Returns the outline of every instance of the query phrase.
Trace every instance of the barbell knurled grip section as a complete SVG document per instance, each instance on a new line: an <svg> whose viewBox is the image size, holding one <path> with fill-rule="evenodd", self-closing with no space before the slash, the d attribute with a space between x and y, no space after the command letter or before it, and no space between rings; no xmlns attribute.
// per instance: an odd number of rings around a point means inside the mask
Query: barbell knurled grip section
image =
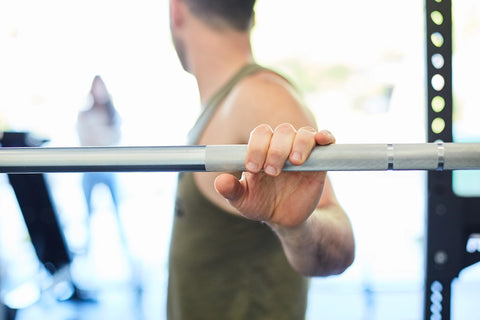
<svg viewBox="0 0 480 320"><path fill-rule="evenodd" d="M342 171L365 170L388 170L388 162L387 145L379 144L335 144L333 145L323 146L314 148L306 162L300 166L296 166L287 161L282 171ZM245 170L245 160L247 149L247 145L216 145L214 146L206 146L206 170L211 171L234 172Z"/></svg>
<svg viewBox="0 0 480 320"><path fill-rule="evenodd" d="M295 166L287 162L283 170L288 171L349 171L402 170L463 170L480 169L480 143L423 143L403 144L337 144L316 147L303 165ZM214 145L206 147L206 163L205 167L207 171L233 172L246 170L244 164L247 151L247 145Z"/></svg>
<svg viewBox="0 0 480 320"><path fill-rule="evenodd" d="M334 144L315 148L305 163L301 167L300 171L345 171L382 170L388 170L388 160L387 145L377 144ZM298 171L298 166L287 163L285 171Z"/></svg>
<svg viewBox="0 0 480 320"><path fill-rule="evenodd" d="M480 143L445 143L444 158L444 170L469 170L480 169Z"/></svg>
<svg viewBox="0 0 480 320"><path fill-rule="evenodd" d="M435 143L426 143L424 144L393 144L393 170L435 170L439 169L440 158L439 155L439 145Z"/></svg>

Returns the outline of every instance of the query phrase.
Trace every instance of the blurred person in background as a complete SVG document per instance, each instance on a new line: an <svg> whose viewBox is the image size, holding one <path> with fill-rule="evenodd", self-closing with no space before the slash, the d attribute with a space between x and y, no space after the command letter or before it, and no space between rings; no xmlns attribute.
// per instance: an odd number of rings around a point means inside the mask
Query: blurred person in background
<svg viewBox="0 0 480 320"><path fill-rule="evenodd" d="M118 112L114 106L109 92L101 76L96 75L92 82L90 92L91 103L88 109L79 112L76 127L78 134L80 145L86 147L97 147L114 146L119 144L121 139L121 120ZM82 185L88 212L88 217L90 218L95 209L92 200L92 193L97 185L102 184L106 186L110 192L121 235L124 238L123 228L120 222L119 209L119 199L116 173L110 172L88 172L82 174ZM90 233L87 240L90 242Z"/></svg>

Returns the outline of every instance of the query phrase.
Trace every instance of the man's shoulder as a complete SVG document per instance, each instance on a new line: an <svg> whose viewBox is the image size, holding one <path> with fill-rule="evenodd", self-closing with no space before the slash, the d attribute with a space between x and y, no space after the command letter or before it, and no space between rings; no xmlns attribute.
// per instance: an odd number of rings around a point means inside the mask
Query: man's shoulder
<svg viewBox="0 0 480 320"><path fill-rule="evenodd" d="M274 127L281 123L289 122L297 126L310 125L314 125L315 121L311 114L306 107L301 97L291 83L279 74L269 70L263 71L263 70L247 77L238 83L224 102L222 116L223 121L228 122L231 130L241 132L242 136L248 137L251 130L260 124L265 123Z"/></svg>
<svg viewBox="0 0 480 320"><path fill-rule="evenodd" d="M244 111L249 110L252 112L269 112L301 107L303 104L302 99L292 84L285 78L276 72L269 70L262 70L244 79L236 86L232 92L230 102Z"/></svg>

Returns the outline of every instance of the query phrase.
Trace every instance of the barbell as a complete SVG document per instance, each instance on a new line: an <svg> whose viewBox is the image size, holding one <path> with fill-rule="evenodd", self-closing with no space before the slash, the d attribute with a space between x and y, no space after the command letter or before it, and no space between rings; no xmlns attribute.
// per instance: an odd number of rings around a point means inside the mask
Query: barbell
<svg viewBox="0 0 480 320"><path fill-rule="evenodd" d="M188 145L184 146L141 146L89 147L10 147L0 148L0 173L84 172L140 172L149 171L164 172L201 171L212 172L234 172L245 171L245 159L248 145L207 145L199 146ZM480 169L480 143L447 143L439 142L435 143L364 144L337 144L315 147L306 162L300 166L293 165L287 161L283 171L354 171L377 170L469 170Z"/></svg>

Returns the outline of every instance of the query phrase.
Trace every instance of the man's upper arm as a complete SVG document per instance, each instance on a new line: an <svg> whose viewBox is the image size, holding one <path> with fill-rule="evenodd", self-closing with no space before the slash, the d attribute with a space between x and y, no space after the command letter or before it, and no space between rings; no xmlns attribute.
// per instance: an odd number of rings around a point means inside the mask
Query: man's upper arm
<svg viewBox="0 0 480 320"><path fill-rule="evenodd" d="M261 124L268 124L273 128L283 123L290 123L297 129L304 126L310 126L316 128L315 120L310 111L306 109L291 85L284 79L277 75L272 73L263 73L247 78L235 89L230 98L233 105L231 111L241 135L248 140L250 132L257 126Z"/></svg>

